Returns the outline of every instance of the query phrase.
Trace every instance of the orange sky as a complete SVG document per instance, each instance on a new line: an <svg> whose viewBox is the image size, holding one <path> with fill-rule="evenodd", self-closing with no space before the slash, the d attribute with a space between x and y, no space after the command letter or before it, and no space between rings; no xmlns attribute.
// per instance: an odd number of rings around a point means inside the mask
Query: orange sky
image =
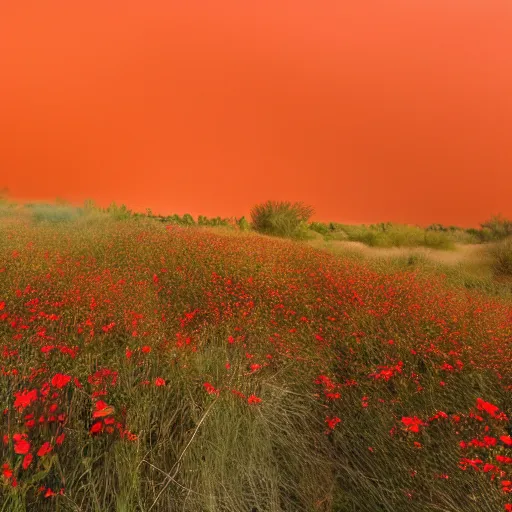
<svg viewBox="0 0 512 512"><path fill-rule="evenodd" d="M104 206L113 200L141 210L227 216L247 214L254 203L268 199L303 200L317 208L316 219L352 222L386 221L474 225L496 212L512 216L512 4L509 0L293 0L185 0L120 1L0 0L0 188L7 185L12 196L27 199L53 199L58 195L78 204L90 196Z"/></svg>

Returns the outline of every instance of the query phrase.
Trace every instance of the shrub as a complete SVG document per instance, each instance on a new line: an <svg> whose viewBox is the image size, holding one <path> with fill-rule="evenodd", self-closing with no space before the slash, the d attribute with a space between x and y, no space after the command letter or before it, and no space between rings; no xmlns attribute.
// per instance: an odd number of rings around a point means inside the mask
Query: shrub
<svg viewBox="0 0 512 512"><path fill-rule="evenodd" d="M249 222L246 220L244 216L237 220L237 224L240 230L243 231L248 231L250 228Z"/></svg>
<svg viewBox="0 0 512 512"><path fill-rule="evenodd" d="M307 222L314 212L313 208L301 202L292 203L281 201L270 201L254 206L251 212L252 223L255 230L261 233L271 235L292 238L304 238L307 232Z"/></svg>
<svg viewBox="0 0 512 512"><path fill-rule="evenodd" d="M117 220L126 220L132 218L132 211L127 208L126 205L122 204L119 206L113 201L105 211L113 218Z"/></svg>
<svg viewBox="0 0 512 512"><path fill-rule="evenodd" d="M495 275L512 277L512 237L509 237L497 243L489 248L492 263L491 264Z"/></svg>
<svg viewBox="0 0 512 512"><path fill-rule="evenodd" d="M37 223L42 222L56 223L71 222L83 215L83 211L81 209L70 206L61 206L45 204L31 204L30 206L31 214L33 221Z"/></svg>
<svg viewBox="0 0 512 512"><path fill-rule="evenodd" d="M330 234L333 230L330 229L330 226L324 223L318 222L313 222L309 225L309 229L318 233L325 236L326 235Z"/></svg>
<svg viewBox="0 0 512 512"><path fill-rule="evenodd" d="M181 221L183 225L190 226L195 225L195 221L190 213L185 213L183 216Z"/></svg>
<svg viewBox="0 0 512 512"><path fill-rule="evenodd" d="M486 238L493 240L501 240L507 237L512 236L512 221L503 217L502 215L495 215L485 222L481 224L482 231L486 230Z"/></svg>

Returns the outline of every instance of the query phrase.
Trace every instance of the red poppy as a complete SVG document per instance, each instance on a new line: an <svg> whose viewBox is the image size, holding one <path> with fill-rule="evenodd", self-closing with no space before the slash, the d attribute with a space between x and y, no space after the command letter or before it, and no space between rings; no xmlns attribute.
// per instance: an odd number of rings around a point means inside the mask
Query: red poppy
<svg viewBox="0 0 512 512"><path fill-rule="evenodd" d="M32 391L24 390L19 392L15 392L14 394L16 398L14 403L14 407L16 407L21 410L29 406L33 402L37 400L37 389L30 390Z"/></svg>
<svg viewBox="0 0 512 512"><path fill-rule="evenodd" d="M23 461L22 466L24 470L28 469L28 468L32 462L33 458L33 454L29 453L24 457Z"/></svg>
<svg viewBox="0 0 512 512"><path fill-rule="evenodd" d="M219 395L220 393L220 391L216 389L213 385L208 382L204 382L203 386L207 392L206 393Z"/></svg>
<svg viewBox="0 0 512 512"><path fill-rule="evenodd" d="M53 376L53 377L51 381L52 386L56 388L61 388L67 385L71 380L71 376L58 373Z"/></svg>
<svg viewBox="0 0 512 512"><path fill-rule="evenodd" d="M494 417L498 413L499 409L498 407L490 403L485 401L480 398L477 398L477 409L483 411L487 412L490 415Z"/></svg>
<svg viewBox="0 0 512 512"><path fill-rule="evenodd" d="M49 442L45 442L39 449L37 453L38 457L42 457L51 452L53 448L51 444Z"/></svg>
<svg viewBox="0 0 512 512"><path fill-rule="evenodd" d="M96 409L93 413L93 418L95 418L104 417L114 413L115 409L111 406L107 405L104 401L100 400L98 400L95 405L95 409Z"/></svg>
<svg viewBox="0 0 512 512"><path fill-rule="evenodd" d="M165 386L166 382L165 379L161 378L162 377L157 377L155 380L155 386Z"/></svg>
<svg viewBox="0 0 512 512"><path fill-rule="evenodd" d="M2 473L4 477L9 479L12 477L13 473L13 472L8 463L4 463L2 466Z"/></svg>
<svg viewBox="0 0 512 512"><path fill-rule="evenodd" d="M48 488L45 493L44 496L46 498L53 496L54 496L57 494L49 488Z"/></svg>
<svg viewBox="0 0 512 512"><path fill-rule="evenodd" d="M15 434L13 435L14 445L14 449L15 453L20 454L26 454L29 452L30 448L30 443L26 440L26 436L25 434L19 435L21 434Z"/></svg>
<svg viewBox="0 0 512 512"><path fill-rule="evenodd" d="M335 416L331 418L330 417L326 417L325 421L327 424L329 429L333 430L337 424L341 422L341 420L339 417Z"/></svg>
<svg viewBox="0 0 512 512"><path fill-rule="evenodd" d="M419 418L415 416L413 417L402 417L401 422L406 426L406 430L410 432L414 432L416 433L420 431L420 430L419 426L424 425L423 421Z"/></svg>
<svg viewBox="0 0 512 512"><path fill-rule="evenodd" d="M102 431L103 426L101 421L97 421L99 422L96 422L91 426L90 433L98 433Z"/></svg>
<svg viewBox="0 0 512 512"><path fill-rule="evenodd" d="M249 404L257 404L262 402L262 399L254 395L250 395L247 400Z"/></svg>

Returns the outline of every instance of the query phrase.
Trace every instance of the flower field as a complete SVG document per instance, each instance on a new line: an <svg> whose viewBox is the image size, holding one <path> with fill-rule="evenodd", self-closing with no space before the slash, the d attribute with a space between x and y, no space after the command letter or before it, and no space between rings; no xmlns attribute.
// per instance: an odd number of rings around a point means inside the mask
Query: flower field
<svg viewBox="0 0 512 512"><path fill-rule="evenodd" d="M185 228L148 221L103 221L37 225L16 216L0 220L0 320L1 376L0 511L194 511L272 512L276 511L371 512L492 512L512 510L512 303L448 286L442 276L428 279L415 270L381 274L354 259L347 259L295 242L239 232L224 234L205 228Z"/></svg>

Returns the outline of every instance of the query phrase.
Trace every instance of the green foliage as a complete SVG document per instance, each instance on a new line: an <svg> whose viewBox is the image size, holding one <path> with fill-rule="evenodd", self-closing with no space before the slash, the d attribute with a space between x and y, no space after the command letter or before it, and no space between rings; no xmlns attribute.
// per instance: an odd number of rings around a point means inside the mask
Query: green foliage
<svg viewBox="0 0 512 512"><path fill-rule="evenodd" d="M512 236L490 246L489 252L492 259L492 267L496 275L503 276L512 277Z"/></svg>
<svg viewBox="0 0 512 512"><path fill-rule="evenodd" d="M19 206L15 203L8 200L7 189L2 190L4 191L0 190L0 217L8 217L14 215L15 209Z"/></svg>
<svg viewBox="0 0 512 512"><path fill-rule="evenodd" d="M186 226L191 226L195 225L195 222L193 218L189 213L185 213L182 218L181 221L182 224Z"/></svg>
<svg viewBox="0 0 512 512"><path fill-rule="evenodd" d="M510 453L504 445L461 450L459 442L506 434L507 422L483 412L481 422L473 419L477 397L490 401L506 413L511 410L510 393L508 303L487 299L474 291L447 288L439 273L426 276L419 272L426 263L420 252L383 264L381 272L358 259L338 258L304 245L243 232L231 237L206 229L184 229L170 237L156 217L146 225L120 221L103 211L94 211L77 218L76 224L63 224L50 228L5 218L0 224L0 260L7 262L8 272L0 272L2 310L10 319L0 323L0 337L8 341L4 376L0 380L0 394L5 410L2 432L9 440L0 446L1 463L10 463L19 485L12 487L4 476L0 492L0 511L169 511L384 512L437 511L495 512L507 499L490 473L459 468L462 456L495 461L497 455ZM91 434L92 412L99 397L115 409L108 419L136 434L136 440L121 439L120 432ZM386 223L354 228L383 240L414 240L414 233ZM52 394L22 411L12 407L16 391L42 388L50 383ZM13 453L12 434L27 432L35 459L27 471L20 467L23 456ZM28 413L38 418L54 403L66 419L25 427ZM51 381L56 371L78 379L59 390ZM64 495L45 498L36 490L40 487L64 488ZM405 427L403 417L418 417L422 424L416 432ZM116 373L115 379L93 384L100 369ZM43 441L51 441L53 452L45 457L35 456ZM67 434L62 446L55 442L57 429ZM42 205L33 205L23 213L30 218ZM73 358L58 349L78 347ZM328 236L345 236L346 232L330 228ZM205 382L219 390L219 395L207 393ZM307 221L300 221L298 231L308 232ZM261 398L261 403L249 403L251 394ZM48 354L40 350L46 343L53 346ZM96 218L105 224L80 224ZM428 419L445 411L446 418ZM427 234L446 236L449 230ZM328 427L334 417L342 421ZM211 222L203 216L198 224Z"/></svg>
<svg viewBox="0 0 512 512"><path fill-rule="evenodd" d="M295 238L302 239L306 237L307 229L307 222L314 212L313 208L301 202L292 203L285 201L274 201L271 200L254 206L251 212L251 217L253 228L257 231L264 234L290 238Z"/></svg>
<svg viewBox="0 0 512 512"><path fill-rule="evenodd" d="M129 220L132 216L132 211L127 208L125 204L121 204L121 206L117 206L116 202L112 202L107 208L106 211L113 219L118 220Z"/></svg>
<svg viewBox="0 0 512 512"><path fill-rule="evenodd" d="M494 215L488 220L481 224L482 232L482 236L484 241L495 240L501 240L509 236L512 236L512 221L506 218L501 215Z"/></svg>
<svg viewBox="0 0 512 512"><path fill-rule="evenodd" d="M54 224L71 222L76 220L83 215L83 209L70 206L63 206L47 204L41 204L31 204L29 207L32 219L35 223L45 222Z"/></svg>
<svg viewBox="0 0 512 512"><path fill-rule="evenodd" d="M310 223L309 228L310 229L325 236L331 234L333 230L331 229L329 225L324 223L318 222L314 222Z"/></svg>
<svg viewBox="0 0 512 512"><path fill-rule="evenodd" d="M237 225L241 231L249 231L250 227L250 225L248 221L246 220L244 216L241 217L241 218L236 221Z"/></svg>
<svg viewBox="0 0 512 512"><path fill-rule="evenodd" d="M341 232L346 233L348 240L360 242L372 247L417 247L421 246L439 249L452 249L454 246L454 242L450 234L442 230L426 229L416 226L394 224L389 222L370 225L337 225L337 232Z"/></svg>
<svg viewBox="0 0 512 512"><path fill-rule="evenodd" d="M94 211L98 211L100 210L93 199L87 199L84 201L83 208L84 210L88 212Z"/></svg>

